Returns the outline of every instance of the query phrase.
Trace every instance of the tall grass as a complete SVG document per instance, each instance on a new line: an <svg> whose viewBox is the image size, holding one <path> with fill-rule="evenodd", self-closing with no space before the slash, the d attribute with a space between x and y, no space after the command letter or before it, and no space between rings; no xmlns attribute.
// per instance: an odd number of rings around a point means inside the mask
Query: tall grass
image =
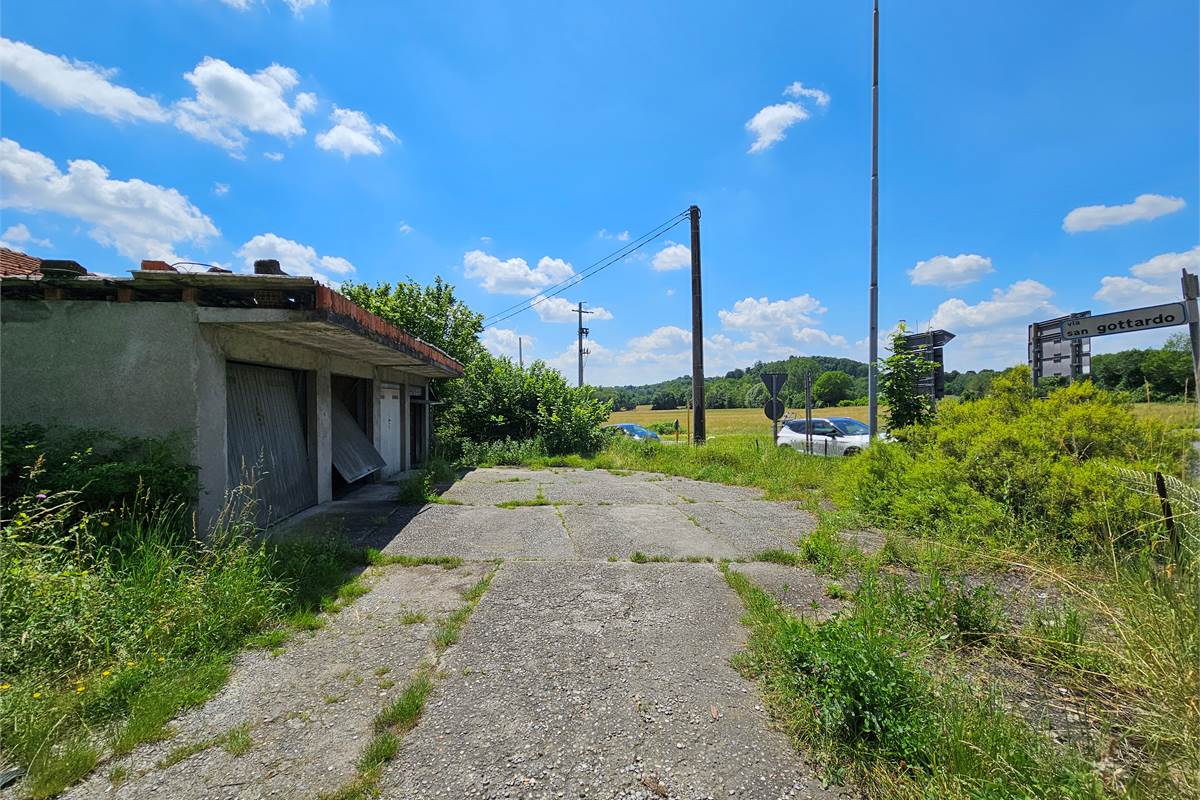
<svg viewBox="0 0 1200 800"><path fill-rule="evenodd" d="M252 504L238 501L205 538L196 538L187 506L141 502L128 509L98 514L84 511L72 492L19 498L9 508L0 533L0 670L0 743L28 772L32 796L52 796L94 768L105 748L121 754L141 742L167 735L166 724L182 708L204 702L226 681L231 655L260 633L279 628L291 615L315 612L366 556L333 541L306 540L272 543L255 538Z"/></svg>

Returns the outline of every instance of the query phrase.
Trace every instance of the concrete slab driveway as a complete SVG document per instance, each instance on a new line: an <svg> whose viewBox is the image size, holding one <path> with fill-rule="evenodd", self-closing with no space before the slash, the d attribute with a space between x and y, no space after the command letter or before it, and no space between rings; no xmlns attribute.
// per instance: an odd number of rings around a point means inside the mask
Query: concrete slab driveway
<svg viewBox="0 0 1200 800"><path fill-rule="evenodd" d="M393 555L461 556L467 563L451 571L435 567L376 566L363 575L372 590L315 632L297 635L281 653L249 652L239 658L232 679L218 696L172 723L176 735L107 764L66 795L71 798L142 797L200 798L359 797L338 792L355 781L357 759L375 734L372 721L380 709L397 699L410 679L431 664L438 677L418 724L403 734L399 750L377 778L381 797L409 800L424 798L824 798L842 796L837 789L825 789L785 735L771 726L756 687L730 667L730 658L744 646L743 608L714 563L701 560L749 557L767 548L791 548L816 522L793 504L764 501L758 491L654 475L572 470L483 469L470 472L444 494L445 504L401 508L385 486L300 521L311 532L334 531ZM798 609L820 599L823 582L807 571L770 564L743 564L746 573ZM477 580L495 572L455 645L435 647L435 629L462 605ZM236 729L254 743L242 752L227 752L220 743ZM632 563L633 552L698 562Z"/></svg>
<svg viewBox="0 0 1200 800"><path fill-rule="evenodd" d="M816 522L793 504L765 502L758 491L648 474L612 474L604 471L485 469L469 473L443 496L462 505L429 505L395 531L385 526L372 538L386 552L506 559L457 644L444 657L445 678L382 778L383 797L805 798L839 796L824 789L784 734L772 729L755 686L732 670L729 658L744 645L743 608L713 563L629 563L630 554L724 558L749 557L767 548L791 548ZM539 502L552 505L510 505L510 501Z"/></svg>

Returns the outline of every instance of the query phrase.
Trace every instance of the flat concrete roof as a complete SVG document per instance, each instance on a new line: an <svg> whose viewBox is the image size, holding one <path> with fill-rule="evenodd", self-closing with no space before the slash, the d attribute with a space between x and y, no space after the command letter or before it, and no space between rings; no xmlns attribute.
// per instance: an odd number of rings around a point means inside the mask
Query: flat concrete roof
<svg viewBox="0 0 1200 800"><path fill-rule="evenodd" d="M119 302L190 302L198 306L199 324L228 327L381 366L393 367L428 377L449 378L462 376L463 365L440 349L356 305L346 297L308 277L204 272L191 273L168 270L137 270L128 279L90 275L66 279L36 275L0 277L0 295L10 300L89 300Z"/></svg>

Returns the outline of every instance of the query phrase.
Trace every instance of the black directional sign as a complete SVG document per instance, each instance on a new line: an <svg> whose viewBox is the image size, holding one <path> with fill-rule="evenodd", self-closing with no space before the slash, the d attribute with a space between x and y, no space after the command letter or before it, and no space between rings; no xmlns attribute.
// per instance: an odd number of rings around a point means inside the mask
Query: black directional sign
<svg viewBox="0 0 1200 800"><path fill-rule="evenodd" d="M766 401L764 408L765 415L774 422L779 420L783 415L785 410L783 402L773 397Z"/></svg>
<svg viewBox="0 0 1200 800"><path fill-rule="evenodd" d="M787 373L762 373L760 376L768 391L771 398L776 398L786 382L787 377Z"/></svg>
<svg viewBox="0 0 1200 800"><path fill-rule="evenodd" d="M905 351L914 353L933 364L930 373L918 379L917 390L934 400L941 399L944 395L943 346L956 337L954 333L939 329L920 333L909 334L903 337L902 346Z"/></svg>

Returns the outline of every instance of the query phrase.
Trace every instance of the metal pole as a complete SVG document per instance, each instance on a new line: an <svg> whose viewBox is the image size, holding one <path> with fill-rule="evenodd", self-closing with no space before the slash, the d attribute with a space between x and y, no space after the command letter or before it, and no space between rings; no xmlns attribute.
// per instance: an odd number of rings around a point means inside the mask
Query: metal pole
<svg viewBox="0 0 1200 800"><path fill-rule="evenodd" d="M1187 314L1193 364L1193 380L1198 390L1196 394L1198 408L1200 412L1200 310L1198 310L1197 298L1200 294L1200 277L1183 269L1181 281Z"/></svg>
<svg viewBox="0 0 1200 800"><path fill-rule="evenodd" d="M872 438L876 436L878 427L877 372L878 348L878 84L879 62L879 3L875 0L873 15L873 72L872 95L872 146L871 201L870 265L869 310L869 364L868 385L869 407L869 431Z"/></svg>
<svg viewBox="0 0 1200 800"><path fill-rule="evenodd" d="M804 377L805 408L806 452L812 455L813 451L812 424L812 382L811 375L806 373Z"/></svg>
<svg viewBox="0 0 1200 800"><path fill-rule="evenodd" d="M693 204L689 209L691 236L692 320L692 349L693 359L692 376L693 380L692 401L694 418L693 435L695 444L704 444L706 437L703 356L703 334L701 278L700 231L700 209Z"/></svg>
<svg viewBox="0 0 1200 800"><path fill-rule="evenodd" d="M523 371L523 341L522 337L518 337L519 362L519 366Z"/></svg>

